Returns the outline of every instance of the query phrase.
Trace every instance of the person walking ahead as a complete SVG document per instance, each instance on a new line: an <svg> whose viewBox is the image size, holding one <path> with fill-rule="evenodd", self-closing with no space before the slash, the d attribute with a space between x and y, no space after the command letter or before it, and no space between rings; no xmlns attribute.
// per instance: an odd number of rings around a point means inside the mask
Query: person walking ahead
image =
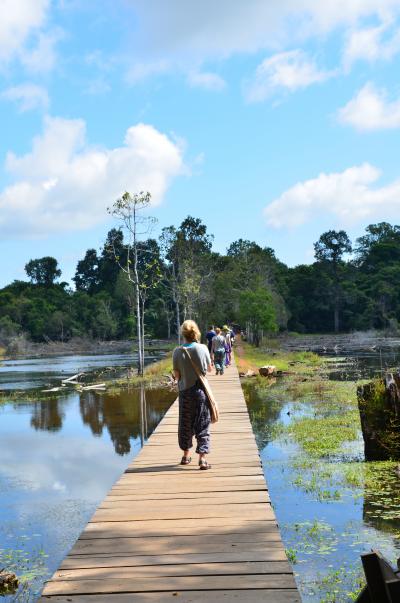
<svg viewBox="0 0 400 603"><path fill-rule="evenodd" d="M213 326L209 326L209 329L207 333L206 332L207 346L210 353L211 354L212 343L212 339L215 337L216 333Z"/></svg>
<svg viewBox="0 0 400 603"><path fill-rule="evenodd" d="M214 362L217 376L219 374L223 375L224 371L225 349L225 338L222 334L220 328L216 328L216 335L212 341L212 352L211 356Z"/></svg>
<svg viewBox="0 0 400 603"><path fill-rule="evenodd" d="M196 454L199 454L199 468L203 470L212 468L205 458L210 451L210 427L211 419L208 401L192 363L192 361L202 374L211 371L211 359L207 346L199 343L201 335L197 324L191 320L186 320L181 327L181 331L185 344L176 348L173 353L173 367L174 377L178 380L179 394L179 409L178 442L183 453L181 464L186 465L191 462L190 450L193 445L193 434L197 440Z"/></svg>

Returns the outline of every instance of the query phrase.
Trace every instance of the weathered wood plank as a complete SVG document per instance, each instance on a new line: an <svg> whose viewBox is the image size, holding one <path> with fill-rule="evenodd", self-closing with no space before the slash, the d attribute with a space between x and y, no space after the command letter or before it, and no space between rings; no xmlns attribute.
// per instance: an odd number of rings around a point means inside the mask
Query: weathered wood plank
<svg viewBox="0 0 400 603"><path fill-rule="evenodd" d="M144 593L137 594L133 593L108 594L104 595L99 594L91 595L78 595L44 596L39 599L38 603L132 603L170 603L175 600L181 603L293 603L301 603L300 595L297 590L293 589L276 590L266 589L248 590L242 589L240 590L225 590L202 592L197 591Z"/></svg>
<svg viewBox="0 0 400 603"><path fill-rule="evenodd" d="M110 554L104 555L66 557L60 566L59 571L64 570L84 568L121 567L131 567L147 565L192 564L196 564L217 562L222 563L247 562L253 561L255 562L266 561L275 563L282 562L286 562L286 557L281 548L264 548L259 551L245 551L221 553L208 553L153 555L130 555L132 554L110 556Z"/></svg>
<svg viewBox="0 0 400 603"><path fill-rule="evenodd" d="M116 603L120 601L165 603L175 596L182 603L259 603L300 603L292 571L287 560L271 505L258 451L235 366L222 377L211 377L215 393L220 403L221 419L212 429L212 470L204 472L198 470L195 457L191 465L183 467L178 464L181 454L177 445L178 407L173 405L136 458L113 486L52 578L46 585L41 600L57 603Z"/></svg>
<svg viewBox="0 0 400 603"><path fill-rule="evenodd" d="M209 575L205 579L200 576L193 576L181 577L171 576L167 578L155 576L150 579L134 578L129 577L116 579L68 580L53 580L47 583L43 591L43 595L68 594L113 593L123 592L134 593L194 590L225 590L227 586L227 576ZM229 576L229 586L231 590L242 589L295 588L295 583L292 574L282 574L244 575Z"/></svg>
<svg viewBox="0 0 400 603"><path fill-rule="evenodd" d="M292 574L288 561L266 562L251 562L247 561L235 562L215 562L193 563L187 562L177 564L159 564L123 567L100 567L65 569L57 571L53 577L54 580L97 580L141 578L163 577L170 576L176 577L197 576L223 576L255 574Z"/></svg>

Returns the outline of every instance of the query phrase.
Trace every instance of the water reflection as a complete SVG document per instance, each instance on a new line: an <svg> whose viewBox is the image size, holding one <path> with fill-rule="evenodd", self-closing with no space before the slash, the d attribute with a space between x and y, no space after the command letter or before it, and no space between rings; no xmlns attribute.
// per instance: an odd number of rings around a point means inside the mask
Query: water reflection
<svg viewBox="0 0 400 603"><path fill-rule="evenodd" d="M143 386L124 390L117 394L111 394L95 392L86 392L71 395L66 398L54 398L22 405L26 409L30 409L31 414L30 423L31 427L38 431L58 432L62 430L64 421L66 417L66 408L74 397L78 399L80 414L83 424L89 426L92 434L100 438L105 430L108 432L117 454L122 455L128 454L131 450L131 439L140 438L142 446L159 422L168 407L176 397L175 392L160 388L153 388L147 389Z"/></svg>
<svg viewBox="0 0 400 603"><path fill-rule="evenodd" d="M317 459L307 456L284 429L284 425L306 416L324 417L328 414L340 412L340 407L324 405L324 388L315 400L315 391L306 390L294 402L287 380L280 380L270 388L260 388L249 380L243 385L250 416L259 447L272 501L285 545L297 561L294 567L304 602L330 601L334 587L337 601L349 601L348 595L357 585L360 568L360 554L376 547L393 563L400 554L400 467L395 463L378 463L352 462L363 445L361 432L357 441L352 441L349 454L343 459ZM386 367L398 364L399 348L379 351L368 350L361 354L354 352L329 362L328 375L330 379L353 382L362 377L371 377L378 374Z"/></svg>
<svg viewBox="0 0 400 603"><path fill-rule="evenodd" d="M103 394L88 392L81 394L79 402L81 416L84 424L89 426L94 436L100 436L106 428L114 445L115 452L120 455L128 454L131 449L130 438L140 438L142 447L144 442L151 434L159 422L169 404L175 399L176 394L167 390L155 388L147 390L143 387L123 391L117 395Z"/></svg>
<svg viewBox="0 0 400 603"><path fill-rule="evenodd" d="M12 559L12 568L19 576L30 573L37 578L30 578L28 590L24 592L24 603L36 601L44 580L50 576L59 564L108 490L128 465L127 453L134 456L155 428L175 398L177 393L162 389L133 388L114 395L89 391L80 393L73 390L70 394L41 401L36 400L32 391L32 402L12 402L0 404L0 567L9 567ZM38 552L44 550L46 568L38 572L37 568ZM4 602L17 600L6 596ZM24 553L23 560L19 554L22 549Z"/></svg>
<svg viewBox="0 0 400 603"><path fill-rule="evenodd" d="M56 398L37 402L33 404L32 414L30 422L31 426L36 430L44 430L56 432L62 429L63 420L65 415L61 408L62 406L62 402Z"/></svg>
<svg viewBox="0 0 400 603"><path fill-rule="evenodd" d="M365 523L383 532L393 534L398 538L400 537L400 482L399 467L397 463L387 462L369 462L365 466L363 508L363 519Z"/></svg>

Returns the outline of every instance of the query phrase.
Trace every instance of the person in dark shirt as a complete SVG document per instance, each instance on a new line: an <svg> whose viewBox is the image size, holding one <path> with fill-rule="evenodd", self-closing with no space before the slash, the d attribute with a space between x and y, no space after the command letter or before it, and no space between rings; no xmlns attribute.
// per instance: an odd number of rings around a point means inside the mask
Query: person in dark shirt
<svg viewBox="0 0 400 603"><path fill-rule="evenodd" d="M207 343L208 349L211 355L212 341L214 337L215 337L216 333L214 329L214 326L209 326L209 329L207 333L206 334Z"/></svg>

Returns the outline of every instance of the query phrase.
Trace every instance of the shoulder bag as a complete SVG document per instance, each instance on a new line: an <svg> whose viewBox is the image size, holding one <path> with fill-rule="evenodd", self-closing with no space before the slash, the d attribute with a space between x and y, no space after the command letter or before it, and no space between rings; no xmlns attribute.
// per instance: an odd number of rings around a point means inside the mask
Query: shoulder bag
<svg viewBox="0 0 400 603"><path fill-rule="evenodd" d="M182 348L186 353L191 363L193 368L197 375L200 381L205 394L207 398L210 410L211 418L211 423L216 423L219 418L219 412L217 403L215 399L209 383L207 379L201 372L193 361L190 354L186 348L182 346Z"/></svg>

